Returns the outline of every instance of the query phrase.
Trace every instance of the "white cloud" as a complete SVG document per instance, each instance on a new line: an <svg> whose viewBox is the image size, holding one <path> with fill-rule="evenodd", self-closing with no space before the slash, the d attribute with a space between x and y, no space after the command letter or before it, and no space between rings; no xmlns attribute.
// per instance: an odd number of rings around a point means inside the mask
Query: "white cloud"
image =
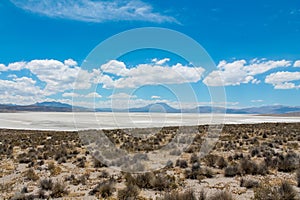
<svg viewBox="0 0 300 200"><path fill-rule="evenodd" d="M198 82L202 77L202 75L205 70L201 67L192 67L184 66L178 63L178 64L171 66L162 66L154 64L140 64L135 67L128 69L123 62L115 61L109 61L109 62L101 66L101 68L104 72L114 74L121 77L114 80L111 77L103 76L99 79L99 83L103 82L103 88L134 88L139 87L145 85L173 84L180 84L185 83Z"/></svg>
<svg viewBox="0 0 300 200"><path fill-rule="evenodd" d="M109 63L104 64L101 66L101 70L106 73L114 74L120 76L126 76L127 72L130 70L126 69L126 65L122 62L116 60L112 60L108 62Z"/></svg>
<svg viewBox="0 0 300 200"><path fill-rule="evenodd" d="M168 58L166 58L159 60L157 58L153 58L155 59L152 59L152 63L153 62L157 65L161 65L165 64L165 63L170 61L170 59Z"/></svg>
<svg viewBox="0 0 300 200"><path fill-rule="evenodd" d="M258 99L256 100L251 100L252 103L259 103L264 102L264 100Z"/></svg>
<svg viewBox="0 0 300 200"><path fill-rule="evenodd" d="M45 91L48 95L57 93L58 92L62 92L69 89L73 89L74 83L76 79L79 72L82 73L77 77L82 80L83 86L77 84L77 87L82 88L89 88L90 86L89 80L90 78L88 73L84 71L80 71L80 67L75 67L71 68L71 67L59 61L55 60L33 60L26 64L26 68L30 70L34 74L42 81L46 83Z"/></svg>
<svg viewBox="0 0 300 200"><path fill-rule="evenodd" d="M273 85L275 89L296 89L300 88L300 85L296 85L293 81L300 81L300 72L294 72L282 71L280 72L272 73L265 78L265 83L271 84Z"/></svg>
<svg viewBox="0 0 300 200"><path fill-rule="evenodd" d="M88 98L101 98L102 96L96 92L92 92L88 94L84 95L85 94L80 94L71 92L69 93L63 93L62 96L66 98L73 97Z"/></svg>
<svg viewBox="0 0 300 200"><path fill-rule="evenodd" d="M102 96L96 92L93 92L88 94L84 97L89 98L102 98Z"/></svg>
<svg viewBox="0 0 300 200"><path fill-rule="evenodd" d="M71 97L79 97L80 95L81 94L70 92L68 93L63 93L62 96L66 98Z"/></svg>
<svg viewBox="0 0 300 200"><path fill-rule="evenodd" d="M293 66L296 67L300 67L300 60L296 60L298 61L295 61Z"/></svg>
<svg viewBox="0 0 300 200"><path fill-rule="evenodd" d="M124 99L137 98L137 96L135 95L130 95L126 93L116 93L111 95L107 98L116 99Z"/></svg>
<svg viewBox="0 0 300 200"><path fill-rule="evenodd" d="M225 61L221 61L218 65L218 70L211 72L208 76L204 78L203 82L209 86L228 86L232 85L232 86L249 83L257 84L261 82L257 78L256 80L255 75L262 74L272 69L280 67L287 67L291 65L291 62L286 60L274 61L273 60L267 61L264 59L260 60L256 59L252 59L248 65L246 60L239 60L229 63Z"/></svg>
<svg viewBox="0 0 300 200"><path fill-rule="evenodd" d="M68 66L77 66L78 65L77 62L72 59L68 59L64 61L64 64Z"/></svg>
<svg viewBox="0 0 300 200"><path fill-rule="evenodd" d="M150 97L152 98L150 99L160 99L162 97L154 95Z"/></svg>
<svg viewBox="0 0 300 200"><path fill-rule="evenodd" d="M26 104L30 104L42 99L45 97L43 92L39 87L35 85L36 83L37 82L32 79L27 77L23 77L19 78L13 78L13 80L1 80L0 78L0 103L5 104L13 103Z"/></svg>
<svg viewBox="0 0 300 200"><path fill-rule="evenodd" d="M173 17L165 16L161 14L153 12L152 6L139 0L127 0L123 1L117 0L110 1L100 0L96 1L90 0L66 1L52 0L32 0L28 1L18 0L11 0L12 3L24 10L54 18L59 18L91 22L119 21L129 20L142 21L147 21L160 23L165 22L177 22Z"/></svg>
<svg viewBox="0 0 300 200"><path fill-rule="evenodd" d="M247 66L245 66L245 69L249 75L255 75L264 73L272 69L280 67L286 67L291 66L291 62L289 61L283 60L277 61L269 60L271 61L259 60L255 60L253 63Z"/></svg>
<svg viewBox="0 0 300 200"><path fill-rule="evenodd" d="M34 100L38 100L45 99L47 96L55 94L59 92L63 92L69 90L73 90L75 86L77 90L78 89L89 89L94 80L98 75L99 77L100 72L96 70L90 72L80 69L80 67L76 66L77 62L71 59L66 60L63 62L56 60L49 60L33 60L29 62L19 62L11 63L6 66L4 64L0 64L0 71L13 71L28 70L37 77L40 81L45 83L45 85L42 89L41 85L31 78L27 77L23 77L19 78L12 72L6 76L13 80L0 80L1 82L0 86L2 91L3 90L2 94L7 93L13 97L6 99L11 99L15 97L23 96L25 98L19 98L25 102L30 102ZM64 93L63 96L66 97L70 97L75 94L68 93ZM22 103L22 101L17 100L16 102ZM99 96L97 95L94 97L99 98ZM26 99L32 99L27 101ZM92 98L90 97L84 97L87 98Z"/></svg>
<svg viewBox="0 0 300 200"><path fill-rule="evenodd" d="M0 71L18 71L24 68L26 64L26 62L15 62L13 63L12 63L7 66L3 65L4 64L0 64Z"/></svg>

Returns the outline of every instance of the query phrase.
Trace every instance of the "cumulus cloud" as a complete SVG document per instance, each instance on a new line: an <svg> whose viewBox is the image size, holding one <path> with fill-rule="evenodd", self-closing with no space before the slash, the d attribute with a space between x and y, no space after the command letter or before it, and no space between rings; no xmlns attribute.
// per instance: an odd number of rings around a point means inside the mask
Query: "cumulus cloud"
<svg viewBox="0 0 300 200"><path fill-rule="evenodd" d="M295 61L293 66L296 67L300 67L300 60L296 60L298 61Z"/></svg>
<svg viewBox="0 0 300 200"><path fill-rule="evenodd" d="M102 96L96 92L93 92L88 94L84 97L89 98L102 98Z"/></svg>
<svg viewBox="0 0 300 200"><path fill-rule="evenodd" d="M120 76L126 76L127 72L130 70L126 69L126 67L125 63L115 60L112 60L108 62L109 63L104 64L101 66L101 70L106 73L113 74Z"/></svg>
<svg viewBox="0 0 300 200"><path fill-rule="evenodd" d="M122 21L126 20L145 21L160 23L165 22L178 22L172 17L163 15L154 11L151 5L140 0L127 0L123 1L117 0L110 1L100 0L95 1L93 0L77 0L71 1L49 0L32 0L28 1L18 0L10 0L16 6L27 11L28 11L49 17L75 20L89 22L94 22L96 23L110 21Z"/></svg>
<svg viewBox="0 0 300 200"><path fill-rule="evenodd" d="M157 58L153 58L155 59L152 59L152 63L153 62L157 65L162 65L171 60L168 58L166 58L159 60Z"/></svg>
<svg viewBox="0 0 300 200"><path fill-rule="evenodd" d="M154 95L150 97L152 98L150 99L160 99L162 97Z"/></svg>
<svg viewBox="0 0 300 200"><path fill-rule="evenodd" d="M44 97L43 92L39 87L35 85L36 83L37 82L32 79L27 77L22 77L18 78L14 78L11 80L1 80L0 78L0 103L5 104L15 103L24 104L28 103L29 104L34 103Z"/></svg>
<svg viewBox="0 0 300 200"><path fill-rule="evenodd" d="M208 76L204 78L203 82L209 86L232 86L249 83L256 84L260 83L260 80L256 79L254 75L262 74L272 69L280 67L287 67L291 65L290 61L283 60L277 61L270 60L270 61L254 59L249 62L248 64L246 60L237 60L230 63L225 61L221 61L218 65L218 70L211 72Z"/></svg>
<svg viewBox="0 0 300 200"><path fill-rule="evenodd" d="M130 95L126 93L116 93L111 95L107 98L116 99L124 99L137 98L137 96L135 95Z"/></svg>
<svg viewBox="0 0 300 200"><path fill-rule="evenodd" d="M274 87L274 89L296 89L300 88L300 85L296 85L293 81L300 81L300 72L294 72L282 71L280 72L272 73L265 78L265 83L272 84Z"/></svg>
<svg viewBox="0 0 300 200"><path fill-rule="evenodd" d="M78 65L77 62L72 59L68 59L64 61L64 64L68 66L77 66Z"/></svg>
<svg viewBox="0 0 300 200"><path fill-rule="evenodd" d="M128 69L123 62L113 60L101 66L104 73L109 73L120 77L113 80L111 77L106 76L102 76L98 82L103 84L103 88L136 88L145 85L173 84L180 84L185 83L198 82L202 77L202 75L205 70L201 67L192 67L184 66L178 63L178 64L171 66L163 66L155 64L140 64L132 68Z"/></svg>
<svg viewBox="0 0 300 200"><path fill-rule="evenodd" d="M18 71L24 68L26 64L26 62L13 62L15 63L11 63L7 66L3 65L5 64L0 64L0 71Z"/></svg>
<svg viewBox="0 0 300 200"><path fill-rule="evenodd" d="M62 96L66 98L73 97L79 97L80 95L81 94L70 92L66 93L63 93Z"/></svg>
<svg viewBox="0 0 300 200"><path fill-rule="evenodd" d="M258 99L256 100L251 100L252 103L259 103L264 102L264 100Z"/></svg>
<svg viewBox="0 0 300 200"><path fill-rule="evenodd" d="M71 67L59 61L55 60L33 60L26 64L26 68L30 70L34 74L42 81L46 83L46 86L44 90L48 95L54 94L58 92L62 92L69 89L73 89L75 80L77 79L77 83L79 83L75 86L79 89L88 89L91 85L90 80L92 77L92 75L86 71L80 70L80 67ZM70 60L67 60L66 63L70 64Z"/></svg>
<svg viewBox="0 0 300 200"><path fill-rule="evenodd" d="M80 94L72 92L68 92L70 93L63 93L62 96L66 98L74 97L87 98L101 98L102 96L96 92L92 92L85 95L84 94Z"/></svg>
<svg viewBox="0 0 300 200"><path fill-rule="evenodd" d="M29 62L17 62L11 63L6 66L4 64L0 64L0 71L5 71L11 73L6 76L11 80L1 80L1 90L3 90L2 94L6 93L6 94L11 96L11 98L5 98L10 99L21 96L24 97L19 99L23 101L12 101L20 103L24 102L28 102L35 103L31 101L45 99L47 96L74 89L75 86L77 90L78 89L89 89L94 80L100 73L96 70L89 72L81 69L77 66L77 62L71 59L66 60L62 62L60 61L51 59L51 60L46 59L44 60L33 60ZM15 74L21 70L29 70L31 74L35 75L42 84L41 84L29 77L19 77ZM70 97L75 94L66 93L62 95L65 97ZM99 98L99 95L94 94L95 97Z"/></svg>

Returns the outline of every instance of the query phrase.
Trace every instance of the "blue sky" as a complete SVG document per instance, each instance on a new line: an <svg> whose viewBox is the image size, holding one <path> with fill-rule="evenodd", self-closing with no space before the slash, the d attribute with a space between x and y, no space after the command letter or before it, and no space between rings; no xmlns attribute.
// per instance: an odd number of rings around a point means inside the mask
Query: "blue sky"
<svg viewBox="0 0 300 200"><path fill-rule="evenodd" d="M157 102L165 102L175 107L179 106L190 107L198 105L209 105L211 101L209 88L224 87L226 92L226 105L230 107L243 107L278 104L291 105L299 105L300 71L300 2L291 0L285 1L231 0L225 1L219 0L205 1L193 0L189 1L127 0L79 0L75 1L37 0L2 0L0 6L0 103L30 104L39 101L51 100L72 103L72 97L76 97L78 105L102 107L135 107ZM178 31L192 38L204 47L216 65L216 69L208 73L204 66L193 66L186 60L172 53L149 49L133 52L105 62L98 66L96 71L80 71L80 67L88 55L99 43L112 36L126 30L145 27L160 27ZM84 92L74 93L73 89L75 80L82 81L80 88ZM192 71L199 67L198 73ZM222 83L217 77L222 76ZM91 88L96 84L96 89Z"/></svg>

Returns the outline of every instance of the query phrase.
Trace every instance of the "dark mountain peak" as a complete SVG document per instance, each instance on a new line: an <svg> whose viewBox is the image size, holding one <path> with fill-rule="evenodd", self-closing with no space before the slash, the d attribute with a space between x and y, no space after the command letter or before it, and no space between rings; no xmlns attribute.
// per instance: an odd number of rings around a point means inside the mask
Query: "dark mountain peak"
<svg viewBox="0 0 300 200"><path fill-rule="evenodd" d="M34 104L33 105L33 106L44 107L52 107L67 108L72 108L72 106L68 104L54 101L50 101L46 102L38 102Z"/></svg>

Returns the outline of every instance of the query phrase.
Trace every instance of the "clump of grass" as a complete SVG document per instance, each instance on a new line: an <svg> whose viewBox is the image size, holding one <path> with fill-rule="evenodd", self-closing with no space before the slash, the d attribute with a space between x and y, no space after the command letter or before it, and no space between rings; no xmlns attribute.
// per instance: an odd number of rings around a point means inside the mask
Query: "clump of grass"
<svg viewBox="0 0 300 200"><path fill-rule="evenodd" d="M30 169L27 171L26 170L25 176L26 176L28 180L35 181L36 181L40 178L39 177L32 168Z"/></svg>
<svg viewBox="0 0 300 200"><path fill-rule="evenodd" d="M193 153L190 158L190 164L198 163L199 161L199 156L195 153Z"/></svg>
<svg viewBox="0 0 300 200"><path fill-rule="evenodd" d="M241 174L249 174L253 175L257 174L258 169L258 165L254 162L246 158L242 158L240 161L239 165L239 169Z"/></svg>
<svg viewBox="0 0 300 200"><path fill-rule="evenodd" d="M257 187L259 186L259 182L255 180L251 179L246 179L242 178L240 181L240 185L241 187L245 187L249 189L252 188Z"/></svg>
<svg viewBox="0 0 300 200"><path fill-rule="evenodd" d="M106 167L106 165L104 164L98 159L94 157L93 158L93 164L94 168L99 168Z"/></svg>
<svg viewBox="0 0 300 200"><path fill-rule="evenodd" d="M208 200L233 200L233 197L232 196L229 192L225 191L220 191L216 193L208 198Z"/></svg>
<svg viewBox="0 0 300 200"><path fill-rule="evenodd" d="M197 200L197 198L196 198L193 190L186 190L188 191L181 192L175 191L168 193L164 194L163 198L159 199L162 200Z"/></svg>
<svg viewBox="0 0 300 200"><path fill-rule="evenodd" d="M227 167L228 164L224 157L220 156L216 162L216 164L218 167L218 168L222 169L226 167Z"/></svg>
<svg viewBox="0 0 300 200"><path fill-rule="evenodd" d="M100 183L93 189L93 190L88 193L91 195L98 195L98 196L106 199L107 198L111 196L115 190L114 185L112 181L105 181Z"/></svg>
<svg viewBox="0 0 300 200"><path fill-rule="evenodd" d="M291 185L286 181L282 182L282 183L278 189L278 194L279 192L280 199L285 200L291 200L298 199L297 197L297 193Z"/></svg>
<svg viewBox="0 0 300 200"><path fill-rule="evenodd" d="M217 162L217 161L219 157L216 155L209 154L209 156L208 154L205 158L205 161L207 165L207 166L212 167L214 167L216 162Z"/></svg>
<svg viewBox="0 0 300 200"><path fill-rule="evenodd" d="M267 183L262 184L262 185L254 190L254 200L294 200L298 199L296 191L293 188L287 181L283 181L279 186L273 186Z"/></svg>
<svg viewBox="0 0 300 200"><path fill-rule="evenodd" d="M148 173L143 173L132 176L131 174L127 174L125 175L126 183L138 186L139 188L152 189L156 190L161 191L169 189L175 189L177 186L174 176L162 174L161 173L157 174L155 174L151 172L146 172Z"/></svg>
<svg viewBox="0 0 300 200"><path fill-rule="evenodd" d="M204 192L203 188L200 192L198 200L206 200L207 198L207 196L206 192Z"/></svg>
<svg viewBox="0 0 300 200"><path fill-rule="evenodd" d="M55 176L61 173L62 170L61 169L58 165L57 167L54 162L50 162L48 165L48 169L53 177L54 176Z"/></svg>
<svg viewBox="0 0 300 200"><path fill-rule="evenodd" d="M289 152L284 156L280 156L280 159L278 165L278 171L289 172L291 172L298 168L299 162L299 158L297 154L293 152Z"/></svg>
<svg viewBox="0 0 300 200"><path fill-rule="evenodd" d="M187 168L188 166L188 164L186 160L180 160L180 159L176 161L176 166L180 167L181 168Z"/></svg>
<svg viewBox="0 0 300 200"><path fill-rule="evenodd" d="M139 190L138 186L132 184L128 184L126 187L126 188L119 190L117 195L118 199L123 200L133 199L137 199L138 196L140 192L140 188Z"/></svg>
<svg viewBox="0 0 300 200"><path fill-rule="evenodd" d="M40 181L40 185L41 189L46 190L51 190L53 186L53 184L52 179L44 179Z"/></svg>
<svg viewBox="0 0 300 200"><path fill-rule="evenodd" d="M53 198L59 198L64 196L68 194L69 193L67 189L66 190L66 185L62 183L58 182L54 184L52 188L52 191L50 195Z"/></svg>
<svg viewBox="0 0 300 200"><path fill-rule="evenodd" d="M224 176L227 177L233 177L237 175L238 171L238 167L234 165L233 166L229 166L225 168L224 172Z"/></svg>
<svg viewBox="0 0 300 200"><path fill-rule="evenodd" d="M300 169L298 169L296 173L296 176L297 186L300 187Z"/></svg>

